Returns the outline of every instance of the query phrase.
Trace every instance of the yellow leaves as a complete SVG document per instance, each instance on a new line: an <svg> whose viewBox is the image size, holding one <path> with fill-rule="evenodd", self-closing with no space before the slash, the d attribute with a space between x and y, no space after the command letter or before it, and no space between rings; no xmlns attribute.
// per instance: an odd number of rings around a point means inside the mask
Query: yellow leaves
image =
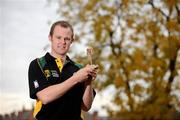
<svg viewBox="0 0 180 120"><path fill-rule="evenodd" d="M146 6L142 5L150 0L124 0L118 1L111 0L109 1L91 0L84 2L82 0L78 0L78 3L74 5L71 0L68 5L71 5L66 14L69 14L68 11L71 11L72 19L74 16L74 20L78 24L84 28L88 29L78 29L80 33L85 33L80 35L82 40L84 39L87 34L87 38L94 39L91 46L96 46L96 63L101 66L99 66L101 71L97 74L100 76L96 82L97 89L102 90L106 88L110 85L115 86L115 92L119 92L118 90L122 88L130 91L121 91L123 94L128 94L127 98L133 94L142 95L142 99L139 102L142 100L146 101L143 95L145 94L153 100L149 103L143 105L146 106L150 106L149 108L145 107L142 107L142 114L146 109L146 116L141 118L146 119L149 114L156 116L156 112L160 115L159 110L155 108L160 108L159 104L167 104L163 99L167 99L163 95L163 89L167 86L167 82L162 83L163 79L167 76L166 72L168 68L168 61L172 58L177 54L176 50L179 45L180 47L180 41L179 37L180 25L177 24L178 18L175 7L168 20L165 19L160 10L165 11L165 15L169 15L167 6L163 6L165 1L170 8L176 4L178 0L159 0L160 6L156 5L156 0L152 0L157 8L150 7L150 6L147 2ZM114 32L113 36L113 40L117 42L118 45L120 45L120 55L118 56L111 54L111 50L115 48L114 46L110 46L109 32ZM148 83L155 83L150 85L150 87L146 88L144 83L131 86L128 86L133 80L140 79ZM116 104L124 104L126 101L117 96L116 101L112 101ZM134 101L130 99L126 106L132 105L136 104L136 100ZM141 39L143 40L143 43L138 49L136 45L137 41L141 44ZM154 95L152 94L153 88L157 94ZM137 105L137 109L142 106ZM176 63L176 70L178 65L180 65ZM124 107L124 110L127 110L127 107ZM80 16L76 16L77 13ZM85 61L87 59L81 59ZM118 7L122 7L118 9ZM88 40L88 44L90 43Z"/></svg>
<svg viewBox="0 0 180 120"><path fill-rule="evenodd" d="M143 53L140 49L136 49L136 52L135 50L133 57L134 55L134 63L138 65L141 65L143 63L144 57Z"/></svg>
<svg viewBox="0 0 180 120"><path fill-rule="evenodd" d="M146 23L141 24L143 23L139 24L135 23L135 22L133 23L138 25L136 25L138 27L135 28L137 33L138 34L145 31L145 27L144 24ZM135 26L135 25L134 25L134 26Z"/></svg>
<svg viewBox="0 0 180 120"><path fill-rule="evenodd" d="M160 49L165 49L169 48L168 42L169 44L168 39L169 38L163 35L161 35L160 34L159 39L157 39L158 44Z"/></svg>
<svg viewBox="0 0 180 120"><path fill-rule="evenodd" d="M174 36L175 40L177 44L177 46L180 46L180 38L178 38Z"/></svg>
<svg viewBox="0 0 180 120"><path fill-rule="evenodd" d="M151 33L152 32L153 37L154 37L158 36L160 29L158 25L157 27L157 23L152 21L148 23L148 29Z"/></svg>
<svg viewBox="0 0 180 120"><path fill-rule="evenodd" d="M180 0L165 0L166 5L171 9L172 8L177 4L178 4L178 1Z"/></svg>
<svg viewBox="0 0 180 120"><path fill-rule="evenodd" d="M133 89L133 92L137 95L141 95L144 90L144 89L141 85L137 84L136 83Z"/></svg>
<svg viewBox="0 0 180 120"><path fill-rule="evenodd" d="M127 24L129 27L133 27L133 23L136 22L132 19L128 18L129 19L126 19Z"/></svg>
<svg viewBox="0 0 180 120"><path fill-rule="evenodd" d="M177 36L170 36L169 38L169 42L172 46L171 45L172 48L171 49L178 46L179 44L180 46L180 38Z"/></svg>
<svg viewBox="0 0 180 120"><path fill-rule="evenodd" d="M120 98L119 94L116 94L113 101L115 103L118 105L122 105L124 101Z"/></svg>
<svg viewBox="0 0 180 120"><path fill-rule="evenodd" d="M178 50L177 52L178 49L179 44L180 46L179 42L180 44L179 40L180 41L180 39L179 39L175 36L170 36L169 39L169 53L170 59L174 59L177 54Z"/></svg>
<svg viewBox="0 0 180 120"><path fill-rule="evenodd" d="M149 0L137 0L138 3L142 5L145 4L147 4Z"/></svg>
<svg viewBox="0 0 180 120"><path fill-rule="evenodd" d="M130 73L134 70L141 70L146 71L150 68L147 67L149 67L147 63L146 64L147 60L146 61L145 56L143 52L144 51L138 48L136 48L136 49L132 55L130 60L131 62L126 64L125 62L124 63L124 64L126 67L125 68L127 73L130 74L132 74ZM125 56L123 60L121 56L121 61L127 61L128 60L130 59L126 58L129 56Z"/></svg>
<svg viewBox="0 0 180 120"><path fill-rule="evenodd" d="M87 21L87 18L85 13L83 12L85 11L80 11L78 14L79 17L81 21Z"/></svg>
<svg viewBox="0 0 180 120"><path fill-rule="evenodd" d="M176 22L178 21L172 20L170 20L168 21L166 27L167 25L168 30L173 31L180 31L180 25Z"/></svg>
<svg viewBox="0 0 180 120"><path fill-rule="evenodd" d="M110 15L106 15L102 16L103 23L104 23L104 27L105 29L104 30L108 32L108 33L112 31L111 27L112 25L112 16ZM106 21L104 21L104 20L105 20Z"/></svg>
<svg viewBox="0 0 180 120"><path fill-rule="evenodd" d="M120 75L116 77L114 81L114 83L117 88L125 86L124 79L123 81L122 75L121 77Z"/></svg>
<svg viewBox="0 0 180 120"><path fill-rule="evenodd" d="M93 10L98 2L97 0L91 0L85 5L84 9L85 7L85 10L89 11Z"/></svg>
<svg viewBox="0 0 180 120"><path fill-rule="evenodd" d="M115 14L116 11L117 13L117 9L114 7L110 7L105 4L102 4L101 8L105 11L110 14Z"/></svg>
<svg viewBox="0 0 180 120"><path fill-rule="evenodd" d="M165 55L162 56L170 58L172 58L172 60L177 53L177 49L179 45L180 47L180 41L179 37L175 35L167 36L167 37L162 35L160 36L159 36L157 40L160 51Z"/></svg>
<svg viewBox="0 0 180 120"><path fill-rule="evenodd" d="M161 105L167 105L169 102L169 98L166 94L162 92L163 93L159 92L158 96L159 95L158 99L156 99L156 104Z"/></svg>
<svg viewBox="0 0 180 120"><path fill-rule="evenodd" d="M112 16L110 15L102 15L104 16L99 16L95 21L94 19L93 27L94 31L93 31L95 35L96 40L101 41L102 39L102 41L106 39L103 39L103 35L105 35L103 33L109 34L109 32L113 31L111 30L112 20Z"/></svg>
<svg viewBox="0 0 180 120"><path fill-rule="evenodd" d="M94 22L93 26L95 33L95 37L98 41L99 40L101 39L102 31L102 20L97 20L99 21Z"/></svg>
<svg viewBox="0 0 180 120"><path fill-rule="evenodd" d="M122 4L126 7L128 7L129 1L130 0L122 0Z"/></svg>
<svg viewBox="0 0 180 120"><path fill-rule="evenodd" d="M163 63L165 62L160 59L152 58L151 61L151 66L157 68L155 67L159 67L164 66L165 63Z"/></svg>

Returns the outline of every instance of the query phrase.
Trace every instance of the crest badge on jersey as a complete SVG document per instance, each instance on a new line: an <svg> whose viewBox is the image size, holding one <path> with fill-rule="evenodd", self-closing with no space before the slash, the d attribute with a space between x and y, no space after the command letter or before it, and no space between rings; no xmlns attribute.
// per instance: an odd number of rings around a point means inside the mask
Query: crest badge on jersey
<svg viewBox="0 0 180 120"><path fill-rule="evenodd" d="M34 87L37 88L39 87L39 84L37 80L36 80L32 83L34 83Z"/></svg>
<svg viewBox="0 0 180 120"><path fill-rule="evenodd" d="M47 78L51 76L51 74L50 70L44 70L45 75Z"/></svg>

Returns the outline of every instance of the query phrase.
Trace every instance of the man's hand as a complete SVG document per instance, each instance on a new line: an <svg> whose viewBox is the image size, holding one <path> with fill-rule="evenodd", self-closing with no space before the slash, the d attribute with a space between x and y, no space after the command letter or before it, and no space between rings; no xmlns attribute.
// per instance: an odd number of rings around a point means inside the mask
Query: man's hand
<svg viewBox="0 0 180 120"><path fill-rule="evenodd" d="M96 65L86 65L85 67L76 72L73 76L74 77L75 77L77 82L82 82L90 79L91 77L91 80L95 78L96 78L98 66Z"/></svg>

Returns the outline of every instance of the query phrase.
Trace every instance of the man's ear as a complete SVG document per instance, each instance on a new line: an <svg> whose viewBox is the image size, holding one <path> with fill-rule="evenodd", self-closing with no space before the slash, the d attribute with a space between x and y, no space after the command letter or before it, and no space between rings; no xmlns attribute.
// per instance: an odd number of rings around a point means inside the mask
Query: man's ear
<svg viewBox="0 0 180 120"><path fill-rule="evenodd" d="M71 44L75 39L75 33L72 37Z"/></svg>
<svg viewBox="0 0 180 120"><path fill-rule="evenodd" d="M52 36L50 34L48 37L51 42L52 40Z"/></svg>

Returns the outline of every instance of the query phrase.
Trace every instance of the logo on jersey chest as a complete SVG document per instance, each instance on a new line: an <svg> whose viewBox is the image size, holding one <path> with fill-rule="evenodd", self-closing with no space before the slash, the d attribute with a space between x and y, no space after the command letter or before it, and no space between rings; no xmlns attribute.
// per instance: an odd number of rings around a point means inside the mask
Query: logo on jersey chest
<svg viewBox="0 0 180 120"><path fill-rule="evenodd" d="M45 75L47 78L51 76L54 77L59 77L59 75L57 71L55 70L44 70Z"/></svg>

